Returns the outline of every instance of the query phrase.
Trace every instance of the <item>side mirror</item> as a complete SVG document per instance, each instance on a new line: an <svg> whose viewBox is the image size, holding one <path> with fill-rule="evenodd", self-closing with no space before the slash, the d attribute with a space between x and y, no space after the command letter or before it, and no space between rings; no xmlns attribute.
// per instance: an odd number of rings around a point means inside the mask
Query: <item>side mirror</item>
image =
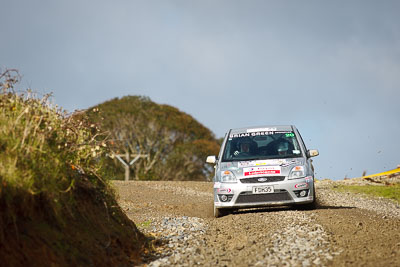
<svg viewBox="0 0 400 267"><path fill-rule="evenodd" d="M216 156L208 156L206 160L206 162L211 164L215 164L217 159L216 160Z"/></svg>
<svg viewBox="0 0 400 267"><path fill-rule="evenodd" d="M315 149L312 149L307 151L307 156L310 157L314 157L319 155L319 151Z"/></svg>

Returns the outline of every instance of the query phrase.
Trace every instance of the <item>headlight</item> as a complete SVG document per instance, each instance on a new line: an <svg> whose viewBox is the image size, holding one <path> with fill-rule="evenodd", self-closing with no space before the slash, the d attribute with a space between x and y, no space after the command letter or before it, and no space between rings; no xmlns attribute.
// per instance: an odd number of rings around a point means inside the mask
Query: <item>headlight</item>
<svg viewBox="0 0 400 267"><path fill-rule="evenodd" d="M230 171L222 171L221 174L221 182L235 182L237 181L235 175Z"/></svg>
<svg viewBox="0 0 400 267"><path fill-rule="evenodd" d="M297 166L293 167L291 171L288 179L296 179L305 177L305 170L304 166Z"/></svg>

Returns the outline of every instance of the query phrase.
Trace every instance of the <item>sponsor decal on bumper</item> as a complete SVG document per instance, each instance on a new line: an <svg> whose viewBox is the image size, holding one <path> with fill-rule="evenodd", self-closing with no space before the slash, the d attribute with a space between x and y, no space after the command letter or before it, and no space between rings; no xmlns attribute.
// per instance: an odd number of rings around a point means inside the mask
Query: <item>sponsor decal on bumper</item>
<svg viewBox="0 0 400 267"><path fill-rule="evenodd" d="M224 194L229 193L230 193L233 191L229 188L220 188L216 190L218 191L216 192L223 194L221 193L226 193Z"/></svg>
<svg viewBox="0 0 400 267"><path fill-rule="evenodd" d="M301 184L296 184L294 187L297 189L308 188L308 183L299 183Z"/></svg>

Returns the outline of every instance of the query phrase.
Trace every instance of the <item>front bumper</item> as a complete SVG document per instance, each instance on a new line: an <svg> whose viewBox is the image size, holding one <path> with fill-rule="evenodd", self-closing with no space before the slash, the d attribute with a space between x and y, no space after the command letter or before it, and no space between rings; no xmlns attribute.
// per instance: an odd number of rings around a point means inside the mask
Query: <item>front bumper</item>
<svg viewBox="0 0 400 267"><path fill-rule="evenodd" d="M214 183L214 205L218 208L244 208L268 206L293 205L294 204L306 204L314 201L314 186L313 177L309 176L304 178L289 180L285 179L284 181L263 183L243 183L239 181L236 183ZM273 186L274 190L274 193L253 194L253 187L264 186L264 185ZM300 196L300 191L306 191L305 196Z"/></svg>

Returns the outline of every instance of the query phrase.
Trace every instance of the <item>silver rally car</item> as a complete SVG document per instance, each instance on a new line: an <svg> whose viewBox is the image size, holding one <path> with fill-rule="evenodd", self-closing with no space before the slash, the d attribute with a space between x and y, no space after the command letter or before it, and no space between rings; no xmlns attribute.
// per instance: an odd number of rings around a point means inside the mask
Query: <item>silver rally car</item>
<svg viewBox="0 0 400 267"><path fill-rule="evenodd" d="M218 158L214 156L207 156L207 162L215 165L214 188L214 216L219 217L227 214L235 209L268 206L301 204L305 208L313 208L316 200L314 185L314 172L311 157L319 155L318 150L307 150L302 138L295 126L291 125L274 126L261 126L246 128L231 129L225 136Z"/></svg>

